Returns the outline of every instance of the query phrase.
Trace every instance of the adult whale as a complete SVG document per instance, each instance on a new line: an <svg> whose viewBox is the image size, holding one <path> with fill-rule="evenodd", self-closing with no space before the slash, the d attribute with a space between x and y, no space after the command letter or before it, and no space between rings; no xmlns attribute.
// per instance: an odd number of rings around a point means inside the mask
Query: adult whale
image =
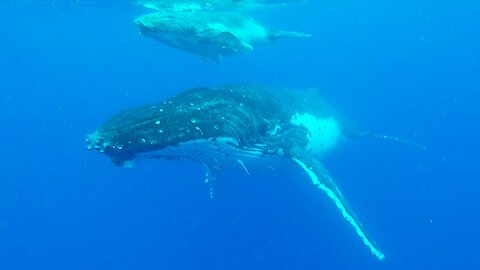
<svg viewBox="0 0 480 270"><path fill-rule="evenodd" d="M334 148L345 135L345 131L332 109L316 90L299 90L241 85L232 85L188 90L162 102L126 110L114 116L93 133L88 135L86 140L87 148L97 150L108 155L113 163L120 166L129 166L136 160L158 158L194 160L205 165L207 175L211 175L210 169L220 167L228 162L240 165L247 171L249 162L292 161L303 169L316 187L325 192L365 244L378 259L383 259L384 255L366 235L355 215L348 205L339 188L320 160L325 153Z"/></svg>

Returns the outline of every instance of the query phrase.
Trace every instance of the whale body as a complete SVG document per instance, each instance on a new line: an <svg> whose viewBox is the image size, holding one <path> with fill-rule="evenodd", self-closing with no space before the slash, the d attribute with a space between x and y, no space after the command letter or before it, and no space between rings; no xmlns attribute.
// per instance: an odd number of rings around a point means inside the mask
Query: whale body
<svg viewBox="0 0 480 270"><path fill-rule="evenodd" d="M138 28L141 34L154 39L174 48L182 50L214 60L219 61L225 56L248 53L252 51L254 45L283 38L307 38L311 36L304 33L279 30L267 27L259 23L251 17L245 14L234 11L186 11L162 10L162 11L145 14L135 19L134 23Z"/></svg>
<svg viewBox="0 0 480 270"><path fill-rule="evenodd" d="M291 162L298 165L307 175L315 186L324 192L333 202L347 222L351 225L363 242L378 259L383 259L384 255L367 236L337 185L321 161L322 157L337 146L345 136L344 128L333 110L316 89L301 90L244 85L231 85L215 87L197 88L186 91L164 101L126 110L112 117L86 138L87 148L106 154L115 165L128 166L142 159L186 159L195 161L204 165L209 176L212 168L221 168L225 162L232 162L242 167L248 172L247 165L252 162L269 161Z"/></svg>

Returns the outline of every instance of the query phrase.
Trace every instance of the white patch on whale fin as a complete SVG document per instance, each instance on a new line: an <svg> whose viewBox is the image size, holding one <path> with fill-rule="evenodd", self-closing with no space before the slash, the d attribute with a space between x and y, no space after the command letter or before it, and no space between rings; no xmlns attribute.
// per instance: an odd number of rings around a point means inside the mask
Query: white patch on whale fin
<svg viewBox="0 0 480 270"><path fill-rule="evenodd" d="M313 184L318 188L325 192L329 198L333 200L336 206L340 211L342 215L345 219L354 229L357 234L362 240L364 243L370 250L379 260L383 260L385 256L381 251L376 248L366 235L362 229L354 214L349 208L344 200L342 195L336 185L329 185L328 183L332 184L333 180L325 169L320 171L321 177L324 181L319 180L318 175L302 161L296 158L292 158L309 176ZM321 169L323 166L320 166Z"/></svg>

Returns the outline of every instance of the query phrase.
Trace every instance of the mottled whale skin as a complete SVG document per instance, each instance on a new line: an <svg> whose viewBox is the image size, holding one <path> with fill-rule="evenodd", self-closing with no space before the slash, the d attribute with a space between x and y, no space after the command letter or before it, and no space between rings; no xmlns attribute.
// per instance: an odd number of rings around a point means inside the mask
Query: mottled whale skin
<svg viewBox="0 0 480 270"><path fill-rule="evenodd" d="M311 35L297 32L284 31L270 28L262 25L249 16L239 12L231 11L187 11L164 10L143 15L135 19L134 23L138 28L141 34L150 37L171 47L202 56L209 59L220 60L225 56L248 53L252 51L254 45L282 38L306 38Z"/></svg>
<svg viewBox="0 0 480 270"><path fill-rule="evenodd" d="M109 156L112 162L120 166L128 166L134 161L159 158L174 159L187 159L203 163L209 175L210 169L220 167L227 161L234 161L248 172L246 164L257 161L274 160L289 161L300 166L307 174L314 185L324 192L335 204L347 222L351 225L363 242L377 258L383 259L384 255L365 234L359 222L340 191L337 185L320 160L322 156L335 147L343 138L344 129L334 111L315 89L301 90L273 87L265 87L242 85L189 89L162 102L125 110L114 116L93 133L87 136L87 149L97 150Z"/></svg>

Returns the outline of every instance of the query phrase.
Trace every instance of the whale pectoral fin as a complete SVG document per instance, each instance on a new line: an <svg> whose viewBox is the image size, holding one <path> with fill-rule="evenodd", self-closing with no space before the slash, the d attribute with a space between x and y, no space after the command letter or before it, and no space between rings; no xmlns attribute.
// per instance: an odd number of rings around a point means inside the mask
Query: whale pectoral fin
<svg viewBox="0 0 480 270"><path fill-rule="evenodd" d="M345 220L352 226L357 234L374 255L380 260L384 259L384 254L374 246L371 240L367 237L354 213L350 208L346 200L343 196L335 182L328 172L324 165L313 157L313 156L305 151L301 151L292 157L292 160L302 168L308 175L315 186L326 193L329 198L333 200L336 206L340 211Z"/></svg>
<svg viewBox="0 0 480 270"><path fill-rule="evenodd" d="M221 40L226 44L230 44L234 46L231 47L236 49L235 50L240 52L245 53L249 52L253 50L253 47L249 44L243 41L233 34L229 32L222 32L220 35Z"/></svg>
<svg viewBox="0 0 480 270"><path fill-rule="evenodd" d="M300 32L286 31L281 30L271 29L268 37L270 41L271 40L276 40L282 38L309 38L312 36L309 34Z"/></svg>
<svg viewBox="0 0 480 270"><path fill-rule="evenodd" d="M144 6L142 7L149 9L155 10L158 11L162 10L162 8L153 3L145 3L141 5Z"/></svg>
<svg viewBox="0 0 480 270"><path fill-rule="evenodd" d="M242 160L238 159L236 161L238 162L247 174L250 174L249 170L247 168Z"/></svg>
<svg viewBox="0 0 480 270"><path fill-rule="evenodd" d="M357 133L351 133L350 132L349 137L356 138L354 137L361 138L371 138L384 140L396 142L415 147L422 150L428 150L425 146L410 140L393 136L389 135L381 134L374 134L366 132L359 132Z"/></svg>
<svg viewBox="0 0 480 270"><path fill-rule="evenodd" d="M253 50L253 47L249 44L243 41L233 34L229 32L225 32L213 30L209 30L211 31L206 31L198 35L204 40L202 41L219 44L226 49L229 49L235 52L247 53Z"/></svg>

